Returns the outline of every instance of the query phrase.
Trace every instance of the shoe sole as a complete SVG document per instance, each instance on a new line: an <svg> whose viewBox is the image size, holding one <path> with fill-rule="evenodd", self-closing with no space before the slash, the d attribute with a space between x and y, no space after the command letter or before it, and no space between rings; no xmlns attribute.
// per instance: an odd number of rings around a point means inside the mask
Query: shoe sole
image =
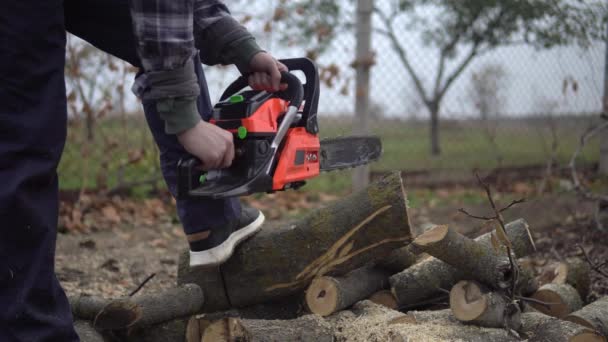
<svg viewBox="0 0 608 342"><path fill-rule="evenodd" d="M229 259L232 255L236 246L246 239L254 234L261 229L261 227L265 220L265 217L260 210L260 214L253 222L233 233L221 244L208 250L197 252L190 251L190 267L211 267L220 265Z"/></svg>

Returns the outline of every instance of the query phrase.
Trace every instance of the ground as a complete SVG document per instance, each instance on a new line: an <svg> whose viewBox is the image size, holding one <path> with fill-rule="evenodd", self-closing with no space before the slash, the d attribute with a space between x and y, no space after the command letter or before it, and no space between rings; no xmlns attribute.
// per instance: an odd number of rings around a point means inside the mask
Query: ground
<svg viewBox="0 0 608 342"><path fill-rule="evenodd" d="M86 293L107 297L125 296L151 274L156 274L142 291L150 293L174 286L176 282L177 256L186 246L184 236L176 219L173 204L167 194L163 193L146 200L117 197L82 196L79 202L75 202L75 194L63 193L62 212L57 248L56 269L58 277L68 294ZM608 260L608 232L598 231L592 219L593 205L570 193L554 193L540 196L531 196L527 202L511 209L505 215L506 221L521 217L529 221L538 249L532 260L539 270L549 262L572 256L582 256L578 243L587 251L593 261ZM416 227L425 222L450 225L470 236L475 236L487 231L489 227L460 213L458 209L464 207L470 212L482 215L490 212L480 190L453 186L429 190L409 189L412 222ZM338 196L301 190L248 198L250 204L262 209L271 220L284 219L304 214L308 210L335 199ZM504 204L529 192L525 182L513 189L495 193L495 199ZM593 272L591 300L600 295L608 295L608 278L602 277L598 272Z"/></svg>

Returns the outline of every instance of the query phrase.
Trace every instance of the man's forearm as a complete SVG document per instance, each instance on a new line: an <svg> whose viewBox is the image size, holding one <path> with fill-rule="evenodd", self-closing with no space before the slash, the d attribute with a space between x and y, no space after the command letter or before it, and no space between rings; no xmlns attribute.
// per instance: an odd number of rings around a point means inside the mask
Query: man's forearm
<svg viewBox="0 0 608 342"><path fill-rule="evenodd" d="M130 0L130 8L137 45L137 52L140 57L144 71L143 79L139 82L144 84L138 95L144 100L156 100L159 113L166 123L166 132L170 134L176 134L194 126L200 119L196 106L196 98L200 93L192 59L195 52L193 26L193 5L191 0Z"/></svg>

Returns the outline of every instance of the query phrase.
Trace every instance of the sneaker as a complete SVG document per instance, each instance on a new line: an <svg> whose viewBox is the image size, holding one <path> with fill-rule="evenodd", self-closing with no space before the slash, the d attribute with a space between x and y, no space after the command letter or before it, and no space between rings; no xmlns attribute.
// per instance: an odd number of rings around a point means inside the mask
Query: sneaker
<svg viewBox="0 0 608 342"><path fill-rule="evenodd" d="M211 230L211 234L206 239L199 241L190 243L190 267L208 267L220 265L229 259L232 255L236 246L240 243L260 230L265 218L262 212L254 208L243 207L240 218L230 222L226 226L216 228Z"/></svg>

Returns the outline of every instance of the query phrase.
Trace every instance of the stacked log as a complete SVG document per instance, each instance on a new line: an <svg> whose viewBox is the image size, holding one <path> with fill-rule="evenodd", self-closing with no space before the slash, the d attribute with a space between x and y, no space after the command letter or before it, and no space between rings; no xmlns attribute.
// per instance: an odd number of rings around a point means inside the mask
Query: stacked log
<svg viewBox="0 0 608 342"><path fill-rule="evenodd" d="M608 296L605 296L590 304L566 316L564 319L595 330L603 334L603 336L608 338Z"/></svg>
<svg viewBox="0 0 608 342"><path fill-rule="evenodd" d="M558 284L550 283L542 286L532 297L532 298L544 303L550 303L547 305L533 302L529 304L535 309L543 313L553 317L562 318L569 314L582 308L582 301L577 290L569 284Z"/></svg>
<svg viewBox="0 0 608 342"><path fill-rule="evenodd" d="M521 326L521 313L518 307L512 305L511 300L501 293L491 291L484 286L474 281L460 281L454 286L450 292L450 307L455 317L462 322L473 324L480 326L498 328L506 326L517 331Z"/></svg>
<svg viewBox="0 0 608 342"><path fill-rule="evenodd" d="M471 277L472 273L470 269L463 270L453 266L434 256L425 259L403 271L394 275L389 278L390 285L399 305L404 306L415 304L424 300L441 294L441 289L448 290L457 282ZM526 256L534 252L536 248L527 224L522 218L506 225L506 231L513 247L512 251L518 258ZM493 254L488 252L491 245L491 233L487 233L474 240L477 244L486 247L474 247L488 255ZM461 262L466 264L465 268L472 263L474 268L479 268L473 264L475 259L464 261L455 257L453 258L438 251L443 257L455 265ZM490 281L495 283L500 281L500 277ZM505 274L503 267L502 275L508 278L509 274ZM436 228L442 230L447 235L447 231L442 228ZM491 272L484 272L491 278Z"/></svg>
<svg viewBox="0 0 608 342"><path fill-rule="evenodd" d="M387 287L389 274L382 270L371 267L364 267L351 272L345 276L341 277L335 277L325 276L313 279L310 285L306 291L306 302L308 307L311 312L322 316L326 316L346 308L359 301L365 299L374 293Z"/></svg>

